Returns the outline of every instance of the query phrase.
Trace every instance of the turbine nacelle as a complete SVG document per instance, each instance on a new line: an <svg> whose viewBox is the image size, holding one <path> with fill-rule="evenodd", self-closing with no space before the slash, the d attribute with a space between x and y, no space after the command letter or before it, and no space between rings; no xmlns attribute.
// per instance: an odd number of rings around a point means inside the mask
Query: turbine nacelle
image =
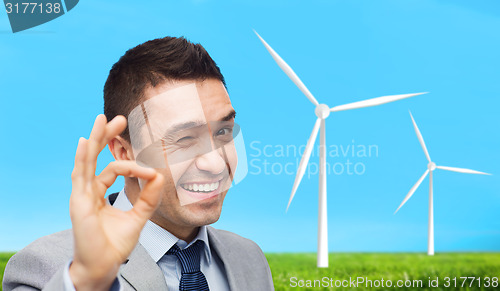
<svg viewBox="0 0 500 291"><path fill-rule="evenodd" d="M327 118L330 114L331 111L330 110L329 106L325 104L319 104L315 109L315 113L318 118L323 120Z"/></svg>
<svg viewBox="0 0 500 291"><path fill-rule="evenodd" d="M429 171L434 171L436 168L437 167L435 163L433 162L429 162L431 163L428 163L427 167Z"/></svg>

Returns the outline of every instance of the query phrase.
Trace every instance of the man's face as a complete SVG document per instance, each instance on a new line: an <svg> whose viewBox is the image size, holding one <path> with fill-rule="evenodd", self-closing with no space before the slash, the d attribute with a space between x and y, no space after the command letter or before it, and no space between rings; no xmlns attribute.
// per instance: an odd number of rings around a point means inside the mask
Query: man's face
<svg viewBox="0 0 500 291"><path fill-rule="evenodd" d="M146 100L138 112L144 116L144 123L135 124L129 115L129 128L134 126L142 128L132 137L132 144L137 161L155 168L165 177L165 183L162 193L162 202L151 219L160 224L172 224L191 227L211 224L219 219L223 201L232 181L232 174L236 170L237 158L235 147L232 138L235 112L223 84L214 78L203 81L178 81L146 89L145 94Z"/></svg>

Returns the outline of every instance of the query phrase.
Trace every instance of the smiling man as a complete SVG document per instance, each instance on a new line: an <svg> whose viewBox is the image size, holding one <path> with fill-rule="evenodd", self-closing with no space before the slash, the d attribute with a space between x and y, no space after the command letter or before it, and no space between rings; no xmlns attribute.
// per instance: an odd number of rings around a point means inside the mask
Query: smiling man
<svg viewBox="0 0 500 291"><path fill-rule="evenodd" d="M224 79L218 67L201 45L192 43L182 38L167 37L146 42L126 52L112 68L104 88L105 115L98 115L88 141L82 137L78 144L72 176L73 187L70 202L70 212L73 228L37 240L15 255L7 264L3 284L4 290L196 290L274 290L270 270L264 255L256 244L235 234L206 226L219 220L224 199L232 184L238 161L234 138L240 132L234 121L236 114L226 90ZM95 175L97 156L108 145L116 161L109 164L99 175ZM125 176L125 185L123 191L104 197L106 191L119 175Z"/></svg>

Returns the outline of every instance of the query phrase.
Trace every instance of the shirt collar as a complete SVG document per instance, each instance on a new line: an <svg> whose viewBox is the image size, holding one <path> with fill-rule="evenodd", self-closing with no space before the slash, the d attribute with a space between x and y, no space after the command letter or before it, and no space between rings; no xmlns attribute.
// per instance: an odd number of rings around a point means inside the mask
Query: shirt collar
<svg viewBox="0 0 500 291"><path fill-rule="evenodd" d="M182 249L190 246L198 240L204 241L204 252L208 263L211 263L211 253L206 226L201 226L197 236L189 244L183 240L179 239L165 229L156 224L148 219L140 235L139 242L146 250L155 262L159 261L174 244L176 244ZM124 191L123 188L119 193L113 205L115 207L123 211L128 211L133 208Z"/></svg>

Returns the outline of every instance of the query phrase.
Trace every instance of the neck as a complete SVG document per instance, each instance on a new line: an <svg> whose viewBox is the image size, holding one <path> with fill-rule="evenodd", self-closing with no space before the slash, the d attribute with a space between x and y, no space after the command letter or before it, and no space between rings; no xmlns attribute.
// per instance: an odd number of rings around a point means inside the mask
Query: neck
<svg viewBox="0 0 500 291"><path fill-rule="evenodd" d="M184 226L174 225L170 223L166 223L165 220L159 218L154 215L153 216L150 220L156 224L163 228L179 239L180 239L188 243L189 243L194 240L194 238L198 235L200 227Z"/></svg>

